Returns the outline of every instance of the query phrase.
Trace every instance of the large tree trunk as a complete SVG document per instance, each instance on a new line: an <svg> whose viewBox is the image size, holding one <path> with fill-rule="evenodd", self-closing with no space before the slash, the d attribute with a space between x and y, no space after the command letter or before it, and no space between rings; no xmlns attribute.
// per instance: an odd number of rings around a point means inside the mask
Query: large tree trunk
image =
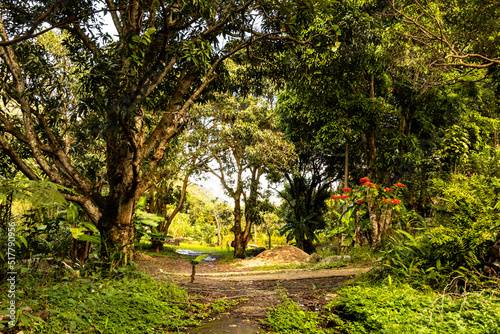
<svg viewBox="0 0 500 334"><path fill-rule="evenodd" d="M373 126L370 126L363 132L361 136L365 152L368 175L369 180L374 183L378 183L377 167L376 167L378 152L376 142L375 130ZM380 243L381 239L380 218L378 214L380 207L377 201L372 200L368 200L368 210L370 219L371 231L370 242L371 240L372 247L377 247ZM369 98L373 100L375 99L374 86L374 75L370 75L370 81Z"/></svg>
<svg viewBox="0 0 500 334"><path fill-rule="evenodd" d="M245 257L245 251L248 243L251 237L250 229L251 227L251 222L246 222L245 229L242 229L241 221L242 213L240 201L235 199L235 205L233 213L235 217L235 221L234 225L231 230L233 231L235 238L231 244L232 247L234 247L234 257L244 259Z"/></svg>
<svg viewBox="0 0 500 334"><path fill-rule="evenodd" d="M242 215L241 206L239 198L235 200L235 205L233 215L234 213L235 219L234 225L232 228L235 238L231 245L234 247L234 257L244 259L245 255L246 244L243 231L242 230L241 221Z"/></svg>
<svg viewBox="0 0 500 334"><path fill-rule="evenodd" d="M108 198L107 205L102 211L102 216L97 225L101 235L101 254L104 258L108 258L115 262L127 262L128 259L133 260L134 248L134 224L133 217L135 210L137 199L141 193L133 190L128 192L122 192L117 200L113 201L113 194L110 194L111 198ZM119 259L114 257L119 254ZM137 188L133 186L132 188Z"/></svg>
<svg viewBox="0 0 500 334"><path fill-rule="evenodd" d="M367 165L368 177L371 182L376 183L378 179L376 169L377 151L375 139L375 133L373 129L369 129L361 135L362 140L365 150L366 161ZM376 201L372 200L367 200L368 210L370 220L371 230L370 240L373 247L375 247L380 243L381 237L380 233L378 212L379 210L379 205Z"/></svg>

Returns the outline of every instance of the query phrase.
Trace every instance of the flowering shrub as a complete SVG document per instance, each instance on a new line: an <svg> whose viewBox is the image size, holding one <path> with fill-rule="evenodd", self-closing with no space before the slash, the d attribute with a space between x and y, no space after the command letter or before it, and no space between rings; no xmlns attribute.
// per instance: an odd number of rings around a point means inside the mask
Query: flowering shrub
<svg viewBox="0 0 500 334"><path fill-rule="evenodd" d="M383 194L379 190L379 185L373 183L366 177L359 179L361 184L362 188L353 190L352 188L342 188L341 190L344 192L349 192L353 195L335 195L331 197L332 200L345 199L351 198L355 204L364 204L368 201L377 201L383 204L400 205L402 204L401 200L397 198L398 190L402 189L407 187L402 183L396 183L394 188L383 188ZM395 193L394 195L389 197L389 192Z"/></svg>
<svg viewBox="0 0 500 334"><path fill-rule="evenodd" d="M336 221L332 221L333 225L330 232L330 236L342 234L342 242L343 246L347 246L353 243L362 243L362 239L370 239L371 243L375 245L380 242L382 233L387 233L394 218L398 218L398 213L404 213L406 211L399 196L402 190L406 188L405 184L398 182L392 188L388 187L382 188L377 184L370 181L368 177L364 177L359 179L360 185L354 188L342 188L343 194L337 194L331 197L332 201L332 219L336 216Z"/></svg>

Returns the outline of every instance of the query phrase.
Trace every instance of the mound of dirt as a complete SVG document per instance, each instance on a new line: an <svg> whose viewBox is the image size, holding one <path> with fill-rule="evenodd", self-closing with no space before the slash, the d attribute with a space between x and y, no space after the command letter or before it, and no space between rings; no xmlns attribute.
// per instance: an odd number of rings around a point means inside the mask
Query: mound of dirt
<svg viewBox="0 0 500 334"><path fill-rule="evenodd" d="M296 247L289 245L281 247L268 250L261 253L252 259L243 261L245 263L240 263L245 266L252 267L267 265L277 264L281 264L295 262L301 262L306 260L309 255L305 252Z"/></svg>

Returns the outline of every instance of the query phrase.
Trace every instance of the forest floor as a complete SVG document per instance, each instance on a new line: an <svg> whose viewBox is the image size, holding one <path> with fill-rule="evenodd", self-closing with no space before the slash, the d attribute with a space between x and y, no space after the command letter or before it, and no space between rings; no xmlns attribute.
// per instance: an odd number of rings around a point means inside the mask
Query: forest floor
<svg viewBox="0 0 500 334"><path fill-rule="evenodd" d="M139 269L157 279L172 281L184 288L188 293L191 301L201 303L207 303L220 300L238 301L238 304L227 311L219 314L215 318L207 319L203 326L191 329L188 333L223 333L246 334L260 333L262 329L261 320L266 318L268 309L276 306L282 302L284 294L306 309L319 311L326 303L337 296L335 292L347 281L353 279L357 274L366 272L372 268L368 266L348 266L337 269L318 270L306 269L294 269L254 271L256 264L268 264L273 260L278 264L299 254L295 249L287 247L273 252L264 262L259 257L247 260L238 260L228 263L219 263L220 256L213 256L210 261L202 261L196 268L196 274L194 282L190 284L190 278L192 267L189 259L169 257L173 254L143 255L138 261Z"/></svg>

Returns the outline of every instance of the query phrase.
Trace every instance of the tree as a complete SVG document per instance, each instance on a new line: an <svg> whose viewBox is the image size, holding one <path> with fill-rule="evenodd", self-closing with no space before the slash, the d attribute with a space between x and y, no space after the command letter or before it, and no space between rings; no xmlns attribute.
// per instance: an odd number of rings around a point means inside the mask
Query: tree
<svg viewBox="0 0 500 334"><path fill-rule="evenodd" d="M287 238L288 241L295 239L296 245L306 252L311 253L314 251L313 244L316 238L315 233L316 229L324 228L324 214L326 211L326 201L329 197L329 189L334 175L334 171L331 167L335 164L328 164L327 160L333 158L317 147L310 147L313 145L305 145L301 146L295 145L299 158L297 162L288 168L282 168L280 172L280 180L284 179L286 183L284 190L279 192L280 196L284 201L281 207L281 218L285 221L285 225L281 229L281 234L288 233Z"/></svg>
<svg viewBox="0 0 500 334"><path fill-rule="evenodd" d="M232 212L231 208L226 201L220 201L217 197L211 201L211 211L213 214L217 229L217 240L216 245L223 249L224 227L230 219Z"/></svg>
<svg viewBox="0 0 500 334"><path fill-rule="evenodd" d="M224 75L224 60L257 42L267 41L269 47L293 39L281 30L291 23L296 8L301 12L314 10L312 4L304 2L242 1L209 0L193 1L125 1L84 1L56 1L50 6L38 1L13 3L8 0L3 7L0 23L0 33L4 42L0 48L3 105L0 115L0 148L27 178L33 180L46 179L73 190L76 194L63 192L64 198L79 204L99 230L102 240L102 255L109 256L114 250L133 256L134 231L132 218L137 201L151 182L149 178L165 156L166 146L185 128L187 112L195 99L201 98L206 88ZM67 51L65 56L71 60L71 73L60 69L57 56L50 49L30 38L43 33L46 26L58 28ZM73 140L86 133L97 164L93 166L85 165L80 147ZM101 12L111 16L117 35L111 36L103 30ZM103 179L96 181L95 175L103 175ZM69 74L73 84L67 84Z"/></svg>
<svg viewBox="0 0 500 334"><path fill-rule="evenodd" d="M430 51L429 65L438 67L442 66L449 67L482 68L499 66L500 62L500 53L498 39L494 36L500 27L498 19L500 8L499 3L480 1L427 1L409 0L411 1L392 2L395 16L402 24L396 29L404 36L412 40L417 49Z"/></svg>
<svg viewBox="0 0 500 334"><path fill-rule="evenodd" d="M263 222L261 225L261 227L267 236L268 238L268 249L272 249L272 236L279 226L279 217L273 212L266 212L263 216Z"/></svg>
<svg viewBox="0 0 500 334"><path fill-rule="evenodd" d="M252 225L258 218L259 213L258 206L261 196L260 183L262 177L271 166L286 165L293 156L293 150L284 140L283 135L276 129L273 112L263 100L252 96L242 97L226 94L216 96L213 102L201 105L199 111L203 117L197 117L201 120L197 130L197 135L193 137L193 145L206 148L203 170L211 173L219 179L223 188L234 203L234 224L232 228L235 237L234 241L235 257L244 259L246 245L250 239ZM243 214L246 222L244 228L242 222Z"/></svg>
<svg viewBox="0 0 500 334"><path fill-rule="evenodd" d="M338 23L341 33L335 46L328 45L318 54L303 51L290 54L286 62L303 67L296 80L290 82L277 104L284 124L291 120L292 126L287 127L289 133L294 134L296 123L303 123L312 129L309 142L333 153L335 158L329 159L330 169L334 169L342 162L343 166L327 177L337 177L343 173L345 185L349 180L350 174L366 176L375 183L388 177L386 166L381 166L382 141L385 133L389 132L395 117L395 111L389 100L390 79L387 73L384 56L382 28L383 20L376 2L369 1L359 3L347 2L340 5L331 13L333 20ZM373 233L377 234L378 221L375 214L378 210L375 203L371 203L369 209ZM304 222L311 212L304 216L296 216L295 221ZM358 163L349 168L349 155ZM372 240L379 240L376 234ZM305 49L298 45L297 49ZM394 151L388 154L395 155Z"/></svg>

